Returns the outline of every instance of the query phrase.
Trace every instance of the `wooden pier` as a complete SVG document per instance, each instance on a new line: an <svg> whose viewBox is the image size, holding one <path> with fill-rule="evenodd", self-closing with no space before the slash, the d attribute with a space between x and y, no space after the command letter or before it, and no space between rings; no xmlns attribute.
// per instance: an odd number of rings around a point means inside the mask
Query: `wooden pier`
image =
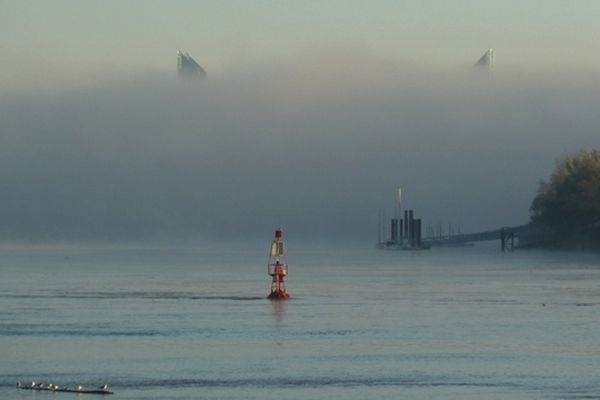
<svg viewBox="0 0 600 400"><path fill-rule="evenodd" d="M452 235L427 237L423 238L423 243L433 247L434 246L462 246L472 244L476 242L500 240L501 251L512 251L515 247L515 242L518 241L521 236L531 231L530 225L519 225L521 226L507 227L503 227L499 229L492 230L473 233L458 234Z"/></svg>

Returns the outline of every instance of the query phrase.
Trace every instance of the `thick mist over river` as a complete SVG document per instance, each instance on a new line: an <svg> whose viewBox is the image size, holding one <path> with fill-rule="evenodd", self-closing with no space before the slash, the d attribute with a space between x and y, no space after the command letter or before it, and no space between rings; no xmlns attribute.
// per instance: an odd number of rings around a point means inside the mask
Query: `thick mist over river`
<svg viewBox="0 0 600 400"><path fill-rule="evenodd" d="M68 89L6 93L0 96L0 183L4 190L0 202L0 237L5 241L145 241L196 240L261 234L281 225L299 237L375 240L378 211L392 213L397 186L403 186L404 206L414 208L425 224L461 225L463 232L524 223L539 180L551 173L556 157L598 144L600 83L595 75L502 70L490 75L469 69L429 69L382 59L369 52L335 47L219 74L205 81L180 82L167 75L147 75L106 81Z"/></svg>

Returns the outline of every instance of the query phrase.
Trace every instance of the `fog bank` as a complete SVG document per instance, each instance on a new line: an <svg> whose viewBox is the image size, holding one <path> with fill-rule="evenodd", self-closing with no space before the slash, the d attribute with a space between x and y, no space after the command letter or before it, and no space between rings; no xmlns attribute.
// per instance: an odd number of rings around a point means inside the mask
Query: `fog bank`
<svg viewBox="0 0 600 400"><path fill-rule="evenodd" d="M304 54L300 57L233 71L199 82L180 82L171 77L147 75L62 91L13 93L0 95L0 185L0 238L6 241L102 240L106 241L197 240L270 234L279 225L295 237L376 240L377 212L392 213L397 186L403 186L405 204L428 224L460 224L463 232L524 223L539 180L548 176L557 157L587 147L599 147L600 80L592 74L556 73L544 76L520 71L497 71L491 76L470 70L438 71L393 63L368 54L335 51Z"/></svg>

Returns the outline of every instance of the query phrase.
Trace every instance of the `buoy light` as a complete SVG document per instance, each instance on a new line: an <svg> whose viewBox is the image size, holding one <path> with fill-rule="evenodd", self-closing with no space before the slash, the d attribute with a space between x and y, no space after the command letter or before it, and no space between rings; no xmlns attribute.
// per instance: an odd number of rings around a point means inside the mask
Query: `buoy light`
<svg viewBox="0 0 600 400"><path fill-rule="evenodd" d="M271 290L268 298L273 300L288 299L289 295L285 285L284 278L288 273L287 253L285 243L283 239L283 233L281 229L277 229L275 232L275 239L272 240L268 264L268 275L272 276Z"/></svg>

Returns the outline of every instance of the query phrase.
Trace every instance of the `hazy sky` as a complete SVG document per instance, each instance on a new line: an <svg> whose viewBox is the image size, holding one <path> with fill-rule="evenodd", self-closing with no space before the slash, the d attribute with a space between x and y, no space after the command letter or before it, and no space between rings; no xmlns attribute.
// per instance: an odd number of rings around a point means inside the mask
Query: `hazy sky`
<svg viewBox="0 0 600 400"><path fill-rule="evenodd" d="M593 0L507 0L501 1L469 0L369 1L355 0L303 1L186 1L58 0L48 1L0 1L0 89L32 85L52 86L144 71L174 71L174 52L178 47L191 52L213 76L252 65L273 62L314 48L338 45L363 48L386 59L440 67L461 67L472 64L488 47L496 48L499 65L549 69L561 67L595 69L600 68L600 55L597 44L600 2Z"/></svg>
<svg viewBox="0 0 600 400"><path fill-rule="evenodd" d="M413 207L426 224L460 224L464 232L525 223L538 181L551 173L555 159L587 147L600 147L600 58L597 46L600 1L513 1L460 1L195 2L121 1L0 1L0 239L5 241L102 240L189 240L271 234L280 225L293 237L376 240L378 211L392 212L397 186L403 186L406 206ZM192 84L175 80L175 48L189 50L208 72L208 80ZM497 68L491 76L473 71L471 66L489 46L497 50Z"/></svg>

